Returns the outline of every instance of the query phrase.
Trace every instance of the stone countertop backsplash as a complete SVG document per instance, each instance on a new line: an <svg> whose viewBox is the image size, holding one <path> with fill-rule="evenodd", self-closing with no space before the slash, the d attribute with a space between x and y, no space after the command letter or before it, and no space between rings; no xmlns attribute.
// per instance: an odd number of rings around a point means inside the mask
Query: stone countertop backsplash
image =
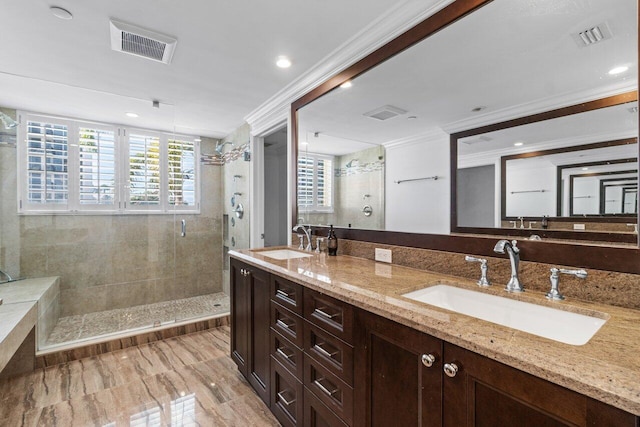
<svg viewBox="0 0 640 427"><path fill-rule="evenodd" d="M563 277L560 282L561 290L567 297L566 301L550 302L544 296L549 284L546 266L535 266L535 274L544 274L540 281L528 280L530 266L521 266L526 292L518 295L508 294L502 290L510 272L508 259L489 272L494 286L481 290L475 283L479 275L478 265L464 262L464 255L435 251L393 247L393 261L421 262L425 269L420 270L399 265L378 263L363 257L344 255L330 257L323 253L304 258L285 260L277 260L260 255L260 250L231 251L230 256L300 283L310 288L446 341L640 416L640 311L614 305L586 301L590 295L602 295L597 291L576 292L570 284L581 280ZM402 294L436 284L443 283L520 300L586 314L604 313L608 320L587 344L580 346L568 345L404 298ZM621 275L613 285L603 276L598 279L598 286L605 289L615 287L618 292L640 293L638 275ZM341 251L350 250L372 258L373 250L360 246L356 252L341 240ZM451 262L451 257L462 258L462 263ZM574 283L574 287L589 286L584 283ZM395 249L406 249L407 253L403 255ZM473 275L473 279L461 277L466 274ZM634 301L639 297L626 296ZM622 298L611 303L624 302Z"/></svg>

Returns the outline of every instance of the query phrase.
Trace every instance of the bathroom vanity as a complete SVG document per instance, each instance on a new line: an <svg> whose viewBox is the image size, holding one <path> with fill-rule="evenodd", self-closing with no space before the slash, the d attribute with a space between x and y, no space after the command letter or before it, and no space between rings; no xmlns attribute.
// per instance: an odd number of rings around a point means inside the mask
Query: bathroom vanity
<svg viewBox="0 0 640 427"><path fill-rule="evenodd" d="M480 290L473 281L347 256L332 257L304 252L305 256L275 259L265 250L231 251L232 333L231 354L240 371L283 425L330 425L334 426L395 425L455 426L468 425L590 425L638 426L640 411L640 330L640 313L634 310L576 301L548 302L542 293L532 291L509 298L605 318L606 322L586 344L578 346L562 343L405 298L401 295L439 283L484 293L505 296L502 285Z"/></svg>

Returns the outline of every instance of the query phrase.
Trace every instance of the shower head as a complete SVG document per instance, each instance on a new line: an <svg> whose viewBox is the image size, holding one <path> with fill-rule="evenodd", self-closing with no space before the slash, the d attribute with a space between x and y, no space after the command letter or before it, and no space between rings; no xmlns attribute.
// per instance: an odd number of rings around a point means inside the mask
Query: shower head
<svg viewBox="0 0 640 427"><path fill-rule="evenodd" d="M221 143L219 142L216 144L215 151L216 152L218 156L222 156L223 152L222 154L223 147L227 144L234 145L233 142L229 141L226 141Z"/></svg>
<svg viewBox="0 0 640 427"><path fill-rule="evenodd" d="M17 127L18 123L16 121L6 114L2 112L0 112L0 119L2 122L4 126L4 128L8 130Z"/></svg>

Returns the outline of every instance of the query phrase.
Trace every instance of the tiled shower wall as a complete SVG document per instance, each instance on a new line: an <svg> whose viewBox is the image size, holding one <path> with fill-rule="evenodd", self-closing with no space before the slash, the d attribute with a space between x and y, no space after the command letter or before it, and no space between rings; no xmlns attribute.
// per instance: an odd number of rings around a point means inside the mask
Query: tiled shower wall
<svg viewBox="0 0 640 427"><path fill-rule="evenodd" d="M16 176L16 150L14 146L0 146L0 180L2 184L0 243L0 269L6 268L12 275L27 277L60 276L60 315L65 316L189 297L222 291L222 207L220 203L222 195L221 167L201 165L201 213L197 215L78 215L17 215ZM201 152L213 152L216 141L203 138ZM180 222L184 218L187 223L187 236L180 238Z"/></svg>
<svg viewBox="0 0 640 427"><path fill-rule="evenodd" d="M335 157L334 181L334 213L305 213L302 209L300 215L304 223L328 225L332 224L342 227L348 227L368 229L383 229L385 224L384 192L385 172L384 168L385 160L384 147L378 146L373 148ZM362 211L365 206L371 207L372 212L370 216L366 216Z"/></svg>
<svg viewBox="0 0 640 427"><path fill-rule="evenodd" d="M223 191L222 208L224 214L223 219L225 223L224 244L225 252L229 250L250 248L250 217L251 213L250 198L250 163L244 153L249 151L250 141L250 128L248 124L244 124L221 140L233 142L233 146L226 145L223 152L227 154L225 164L221 167L223 175L224 187ZM223 291L229 295L229 280L228 257L225 253L225 267L223 273ZM244 211L242 218L237 216L234 210L238 207L238 203L243 205ZM230 202L235 193L241 193L235 195L234 200L235 206Z"/></svg>

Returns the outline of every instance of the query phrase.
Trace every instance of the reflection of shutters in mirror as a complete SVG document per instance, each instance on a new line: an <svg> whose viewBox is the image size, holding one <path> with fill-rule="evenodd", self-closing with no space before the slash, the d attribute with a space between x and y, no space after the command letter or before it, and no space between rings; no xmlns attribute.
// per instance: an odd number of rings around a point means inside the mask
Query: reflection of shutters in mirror
<svg viewBox="0 0 640 427"><path fill-rule="evenodd" d="M45 122L27 121L27 149L28 199L28 203L57 204L67 204L68 200L68 129L66 125Z"/></svg>
<svg viewBox="0 0 640 427"><path fill-rule="evenodd" d="M104 130L80 127L78 131L79 163L79 203L83 205L108 205L113 207L116 199L116 168L115 145L115 132L110 130Z"/></svg>
<svg viewBox="0 0 640 427"><path fill-rule="evenodd" d="M168 198L170 206L195 206L196 202L195 188L196 176L194 142L188 141L174 140L170 139L168 142Z"/></svg>
<svg viewBox="0 0 640 427"><path fill-rule="evenodd" d="M332 157L319 155L302 155L298 157L298 180L297 184L298 198L298 206L309 211L329 211L332 209L333 193L333 162Z"/></svg>
<svg viewBox="0 0 640 427"><path fill-rule="evenodd" d="M134 134L129 135L129 200L132 205L158 205L160 202L160 142L158 137Z"/></svg>
<svg viewBox="0 0 640 427"><path fill-rule="evenodd" d="M297 186L298 196L297 194L298 202L298 206L306 208L309 208L313 206L313 185L314 181L313 177L314 165L314 159L301 156L298 157L298 181Z"/></svg>

